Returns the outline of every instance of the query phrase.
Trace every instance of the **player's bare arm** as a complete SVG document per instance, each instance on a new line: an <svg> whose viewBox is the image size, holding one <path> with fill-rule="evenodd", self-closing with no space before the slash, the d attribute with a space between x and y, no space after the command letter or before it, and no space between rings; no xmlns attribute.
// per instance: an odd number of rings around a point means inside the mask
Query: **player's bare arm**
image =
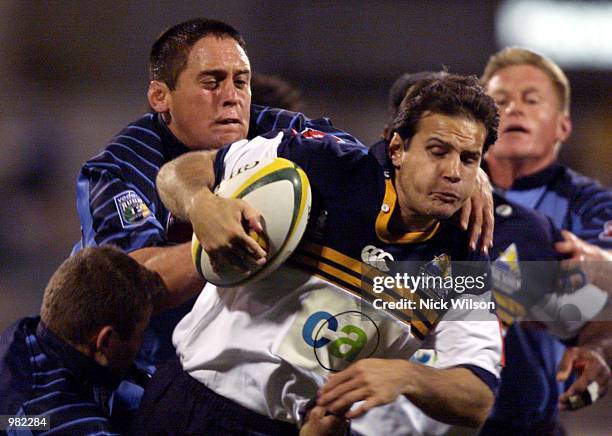
<svg viewBox="0 0 612 436"><path fill-rule="evenodd" d="M260 233L263 229L259 220L260 213L241 200L226 199L215 196L211 190L215 181L214 164L216 152L190 152L164 165L158 174L157 186L160 197L168 209L179 217L191 222L195 233L204 249L209 255L213 266L223 263L228 263L242 270L248 270L253 263L260 264L265 263L265 252L247 232L250 228Z"/></svg>
<svg viewBox="0 0 612 436"><path fill-rule="evenodd" d="M327 383L321 390L317 405L325 407L332 412L341 410L358 401L366 401L356 409L349 412L346 416L352 418L360 416L374 407L393 402L398 396L402 394L432 418L451 424L476 427L484 422L493 404L494 396L490 389L467 368L436 369L398 359L363 359L341 372L331 375Z"/></svg>
<svg viewBox="0 0 612 436"><path fill-rule="evenodd" d="M479 168L476 179L476 184L472 195L460 210L460 223L462 228L470 231L469 245L472 250L480 249L483 253L487 254L490 247L492 247L493 241L494 221L492 187L489 178L482 168ZM480 245L478 243L480 237Z"/></svg>
<svg viewBox="0 0 612 436"><path fill-rule="evenodd" d="M164 310L177 307L187 301L201 291L205 283L201 276L197 272L191 260L191 244L187 242L173 246L155 247L146 247L130 252L130 256L149 269L158 273L166 285L167 291L162 298L154 303L154 313L158 313Z"/></svg>

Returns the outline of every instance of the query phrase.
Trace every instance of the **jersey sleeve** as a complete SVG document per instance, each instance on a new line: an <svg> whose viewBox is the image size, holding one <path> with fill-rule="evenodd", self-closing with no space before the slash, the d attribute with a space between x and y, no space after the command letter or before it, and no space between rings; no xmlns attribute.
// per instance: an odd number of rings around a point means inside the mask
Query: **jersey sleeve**
<svg viewBox="0 0 612 436"><path fill-rule="evenodd" d="M494 392L498 385L503 359L503 351L501 331L501 327L495 315L491 314L488 320L470 320L469 315L466 320L464 316L458 317L456 312L450 310L436 325L424 344L423 348L433 347L437 359L434 367L441 368L464 367L470 370L491 388ZM477 298L484 300L486 296L482 295ZM478 318L482 318L482 314L478 314Z"/></svg>
<svg viewBox="0 0 612 436"><path fill-rule="evenodd" d="M133 177L133 181L129 181L118 164L111 162L90 162L83 167L77 182L77 210L81 225L82 238L75 251L82 247L112 244L127 252L149 246L155 246L163 243L165 236L164 225L158 220L156 213L159 206L152 197L155 193L154 183L143 177Z"/></svg>
<svg viewBox="0 0 612 436"><path fill-rule="evenodd" d="M583 184L575 193L575 198L569 211L569 230L581 239L605 249L612 249L612 190L606 189L591 180L590 183Z"/></svg>
<svg viewBox="0 0 612 436"><path fill-rule="evenodd" d="M359 143L340 141L330 135L324 135L320 138L310 138L291 130L271 132L253 139L239 141L220 150L217 154L215 164L215 170L216 184L246 164L266 158L282 157L292 161L301 167L306 173L313 189L317 189L321 192L329 192L335 189L340 189L339 184L354 185L353 177L358 165L362 164L364 159L368 158L367 149Z"/></svg>
<svg viewBox="0 0 612 436"><path fill-rule="evenodd" d="M251 120L248 138L251 139L257 136L262 135L274 130L291 129L308 137L319 139L326 135L330 135L341 141L345 141L351 143L363 144L353 136L341 129L334 127L330 119L326 118L311 119L302 113L275 108L259 106L253 104L251 107Z"/></svg>

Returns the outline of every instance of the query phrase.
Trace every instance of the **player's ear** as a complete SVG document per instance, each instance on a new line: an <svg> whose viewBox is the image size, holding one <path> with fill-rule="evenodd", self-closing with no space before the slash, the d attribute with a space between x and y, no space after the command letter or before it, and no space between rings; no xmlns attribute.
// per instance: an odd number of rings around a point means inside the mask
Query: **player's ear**
<svg viewBox="0 0 612 436"><path fill-rule="evenodd" d="M101 328L98 332L95 338L95 349L93 358L102 366L109 366L110 362L110 357L112 354L111 347L117 333L112 326L108 325Z"/></svg>
<svg viewBox="0 0 612 436"><path fill-rule="evenodd" d="M148 100L151 107L154 111L160 113L164 113L168 112L170 108L170 104L171 94L169 89L166 83L156 80L152 80L149 84L147 95Z"/></svg>
<svg viewBox="0 0 612 436"><path fill-rule="evenodd" d="M396 131L392 137L388 147L388 154L394 167L398 169L401 164L401 161L404 141Z"/></svg>
<svg viewBox="0 0 612 436"><path fill-rule="evenodd" d="M558 138L561 143L565 142L570 135L572 130L572 124L571 120L569 116L561 113L559 120L557 128L557 134Z"/></svg>

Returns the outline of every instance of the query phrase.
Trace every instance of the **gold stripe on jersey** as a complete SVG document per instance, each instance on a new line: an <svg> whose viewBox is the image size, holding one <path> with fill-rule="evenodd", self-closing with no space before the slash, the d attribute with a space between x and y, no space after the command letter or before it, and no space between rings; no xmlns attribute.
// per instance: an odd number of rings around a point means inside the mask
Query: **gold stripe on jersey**
<svg viewBox="0 0 612 436"><path fill-rule="evenodd" d="M510 297L497 290L493 291L494 298L495 304L496 302L496 307L502 309L510 315L514 317L520 317L525 315L526 311L523 306L519 303L515 301Z"/></svg>
<svg viewBox="0 0 612 436"><path fill-rule="evenodd" d="M381 209L376 219L375 228L376 234L380 240L388 243L399 244L418 243L427 241L437 234L440 229L441 225L439 221L434 222L429 229L422 231L410 232L400 235L396 235L389 232L388 227L391 218L395 209L397 201L397 195L391 179L385 179L385 193L383 203L386 207Z"/></svg>
<svg viewBox="0 0 612 436"><path fill-rule="evenodd" d="M293 262L306 269L311 273L347 291L358 298L363 298L371 303L376 299L388 302L397 302L403 299L416 302L415 309L405 308L392 309L388 308L384 310L411 327L417 337L423 339L439 319L444 312L433 309L420 308L419 301L428 297L419 290L415 292L405 288L396 288L380 293L374 292L372 281L375 276L385 276L384 273L369 266L334 249L316 244L309 241L304 241L292 258Z"/></svg>

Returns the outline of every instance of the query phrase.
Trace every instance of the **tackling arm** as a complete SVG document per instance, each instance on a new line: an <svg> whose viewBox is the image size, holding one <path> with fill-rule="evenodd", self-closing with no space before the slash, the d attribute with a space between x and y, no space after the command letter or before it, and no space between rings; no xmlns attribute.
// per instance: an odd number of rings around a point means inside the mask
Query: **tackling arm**
<svg viewBox="0 0 612 436"><path fill-rule="evenodd" d="M347 417L352 418L362 415L373 407L393 402L399 395L403 394L418 407L434 419L451 424L476 427L484 422L494 402L494 396L489 387L468 369L459 367L444 369L433 368L403 360L365 359L359 361L340 373L331 375L328 381L321 391L317 404L327 408L333 413L338 413L349 405L359 401L365 401L362 405L348 413Z"/></svg>

